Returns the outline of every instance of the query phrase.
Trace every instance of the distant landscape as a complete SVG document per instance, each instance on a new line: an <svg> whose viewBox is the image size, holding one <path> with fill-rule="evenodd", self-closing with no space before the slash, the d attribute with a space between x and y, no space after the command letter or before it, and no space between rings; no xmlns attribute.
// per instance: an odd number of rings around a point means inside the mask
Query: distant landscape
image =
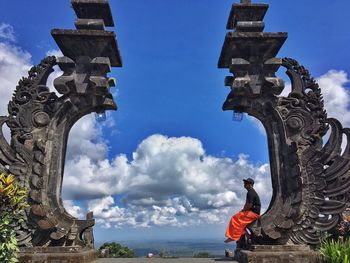
<svg viewBox="0 0 350 263"><path fill-rule="evenodd" d="M151 240L129 241L114 241L132 249L133 249L137 257L145 257L149 253L156 255L160 253L166 254L167 256L182 257L192 257L196 254L200 252L208 252L210 257L220 257L224 256L225 249L235 250L235 243L229 244L225 244L222 239L194 239L192 240ZM96 243L96 249L103 244L101 243Z"/></svg>

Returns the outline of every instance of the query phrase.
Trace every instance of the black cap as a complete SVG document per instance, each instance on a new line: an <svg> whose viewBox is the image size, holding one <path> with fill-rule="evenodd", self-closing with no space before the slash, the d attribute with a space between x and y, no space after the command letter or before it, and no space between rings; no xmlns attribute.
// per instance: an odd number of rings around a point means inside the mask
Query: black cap
<svg viewBox="0 0 350 263"><path fill-rule="evenodd" d="M254 180L251 178L246 178L248 179L243 179L244 183L247 183L254 184Z"/></svg>

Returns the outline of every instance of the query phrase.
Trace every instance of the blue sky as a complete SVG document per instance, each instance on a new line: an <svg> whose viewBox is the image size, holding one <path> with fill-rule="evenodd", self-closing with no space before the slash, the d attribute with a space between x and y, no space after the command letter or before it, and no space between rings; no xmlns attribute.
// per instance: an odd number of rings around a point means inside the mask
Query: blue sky
<svg viewBox="0 0 350 263"><path fill-rule="evenodd" d="M221 107L229 91L223 82L229 71L217 69L217 63L226 32L225 26L233 1L195 0L179 0L175 2L167 0L110 0L116 27L112 29L116 32L124 66L113 70L111 77L117 78L117 86L114 92L119 111L109 113L105 124L96 123L93 116L89 116L77 124L70 137L63 191L67 209L80 217L89 209L93 209L97 220L95 231L97 241L112 240L167 238L203 238L223 236L229 216L242 205L245 193L241 188L241 179L247 176L255 177L259 183L257 187L267 208L271 190L270 186L266 137L257 123L246 116L242 122L232 122L232 112L222 112ZM325 1L291 1L269 0L270 8L265 19L267 32L287 31L290 35L279 55L294 57L307 67L323 86L328 112L334 117L338 117L345 124L350 124L348 108L348 75L350 68L348 17L350 2L345 0ZM52 1L1 0L0 7L0 80L7 80L6 85L0 88L1 100L1 114L6 114L6 104L15 85L28 66L38 63L48 52L55 53L57 47L50 35L51 28L72 28L75 16L68 0ZM96 185L98 179L104 182Z"/></svg>

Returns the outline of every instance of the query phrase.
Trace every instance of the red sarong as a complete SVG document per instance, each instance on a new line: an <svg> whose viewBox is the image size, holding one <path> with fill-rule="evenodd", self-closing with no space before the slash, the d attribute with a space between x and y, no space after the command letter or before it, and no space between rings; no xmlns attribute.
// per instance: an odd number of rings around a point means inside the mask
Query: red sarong
<svg viewBox="0 0 350 263"><path fill-rule="evenodd" d="M241 237L243 235L246 233L245 229L247 225L251 223L260 217L259 215L251 211L241 211L232 216L232 217L230 222L227 228L225 236L233 240L238 241Z"/></svg>

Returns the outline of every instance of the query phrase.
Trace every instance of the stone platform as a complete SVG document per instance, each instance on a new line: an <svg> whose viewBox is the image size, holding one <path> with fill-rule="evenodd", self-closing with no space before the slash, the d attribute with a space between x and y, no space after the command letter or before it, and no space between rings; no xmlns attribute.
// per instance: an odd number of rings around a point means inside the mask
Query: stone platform
<svg viewBox="0 0 350 263"><path fill-rule="evenodd" d="M319 254L308 247L309 246L284 245L264 245L260 246L253 246L252 250L235 250L235 259L240 263L288 263L315 263L319 262L318 260Z"/></svg>
<svg viewBox="0 0 350 263"><path fill-rule="evenodd" d="M97 254L96 250L90 249L86 249L79 247L33 247L31 248L21 248L19 258L19 263L91 263L97 259Z"/></svg>

